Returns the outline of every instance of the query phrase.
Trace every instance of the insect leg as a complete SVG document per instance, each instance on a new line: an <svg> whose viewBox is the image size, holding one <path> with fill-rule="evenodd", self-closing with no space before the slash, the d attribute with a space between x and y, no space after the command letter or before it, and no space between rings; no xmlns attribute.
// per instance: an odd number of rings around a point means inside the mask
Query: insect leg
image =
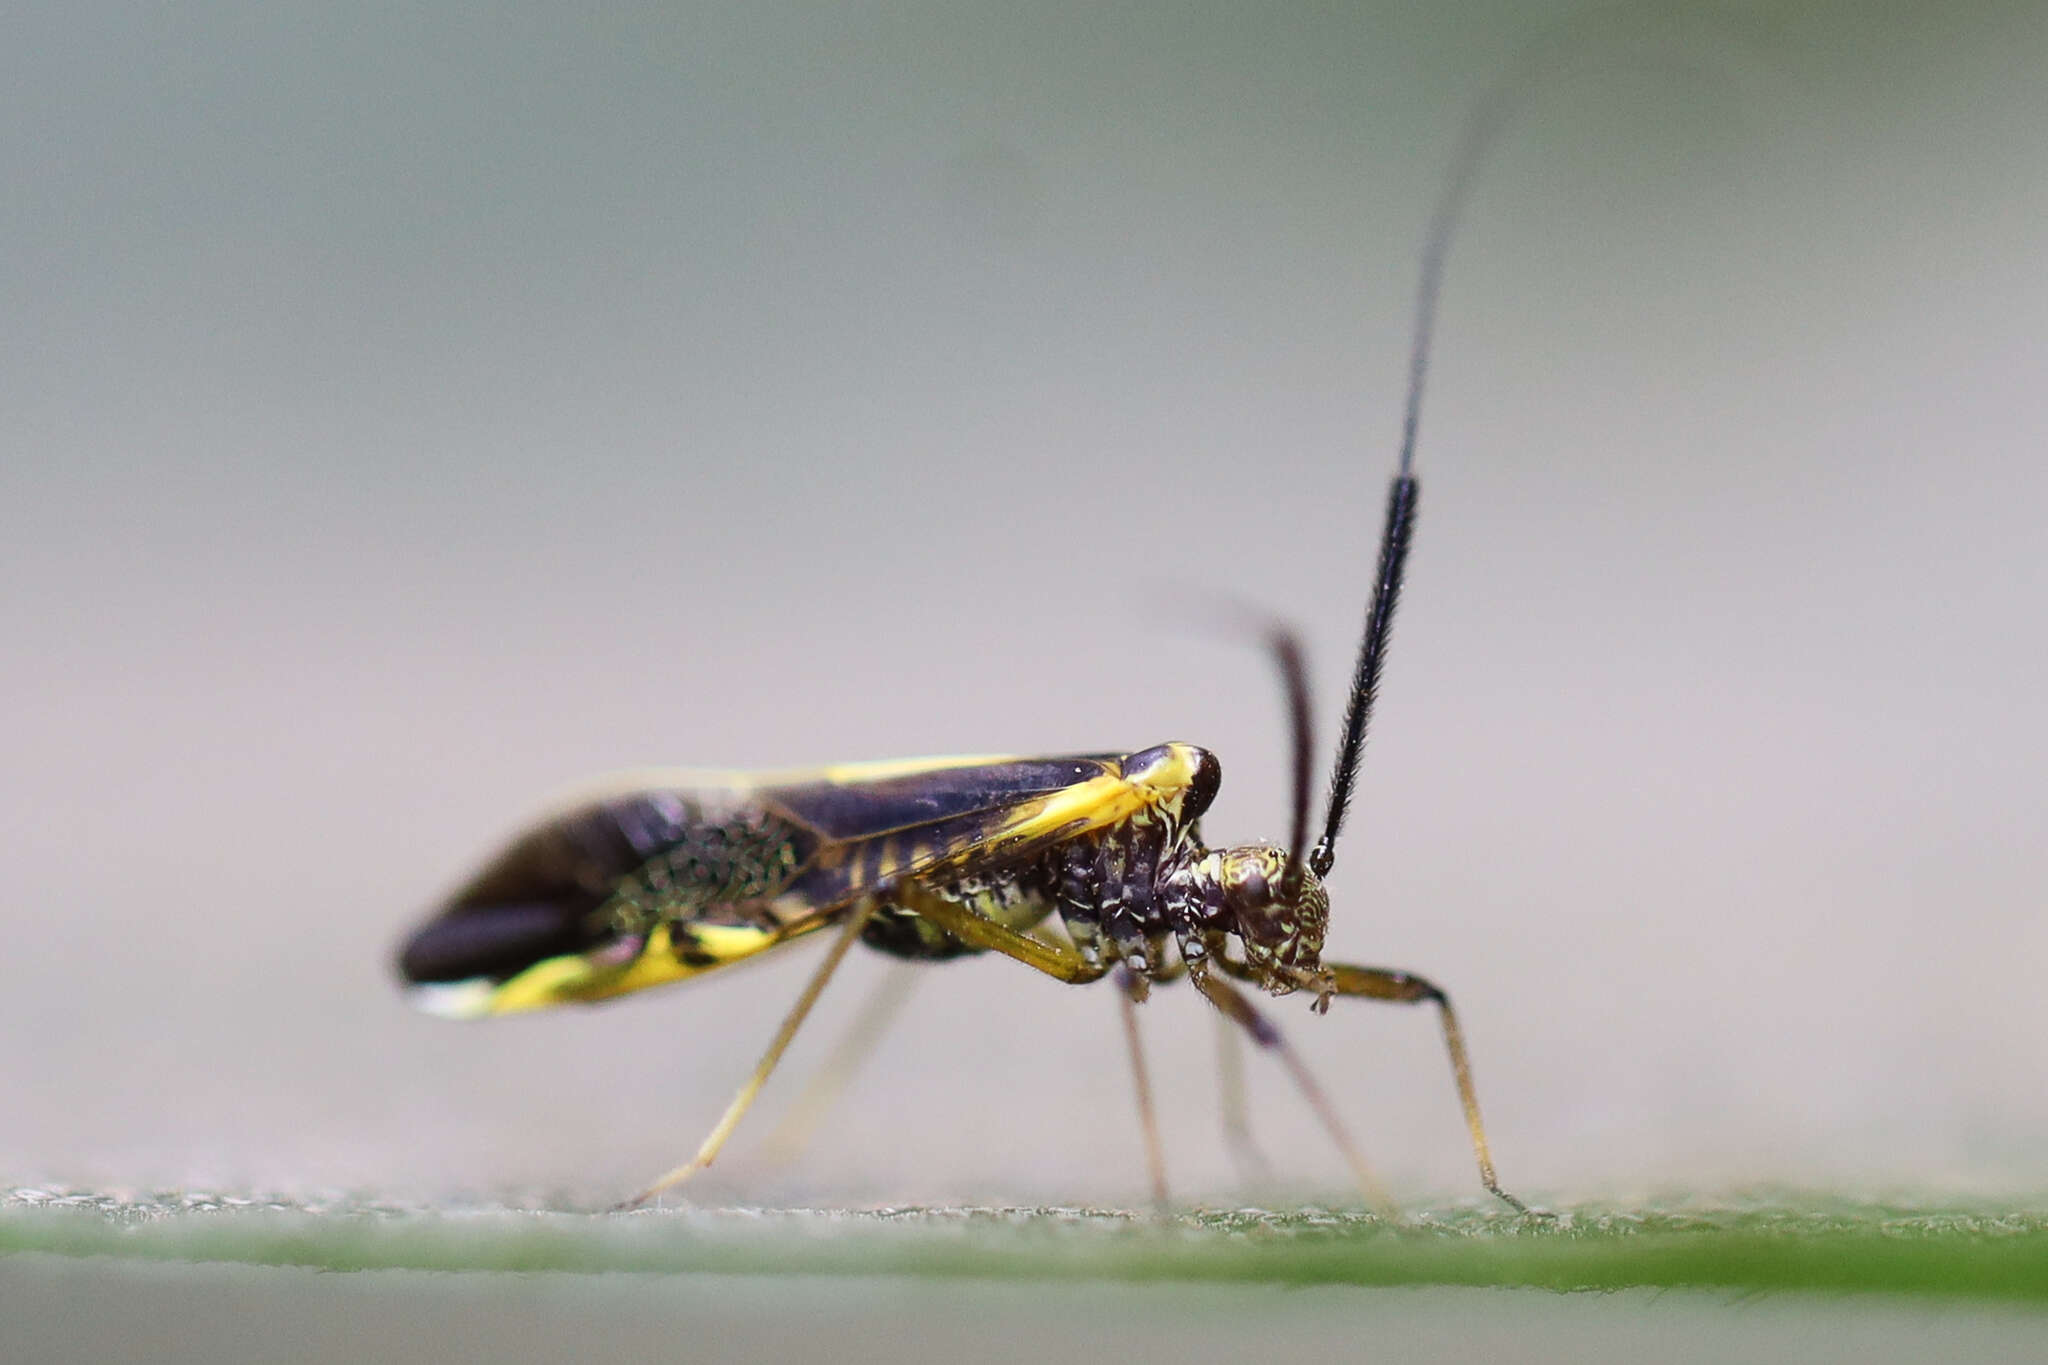
<svg viewBox="0 0 2048 1365"><path fill-rule="evenodd" d="M1170 1199L1165 1173L1163 1151L1153 1097L1139 1033L1136 1005L1140 997L1138 983L1141 979L1126 968L1118 968L1118 976L1120 1012L1131 1061L1149 1174L1152 1182L1155 1206L1163 1212L1168 1206Z"/></svg>
<svg viewBox="0 0 2048 1365"><path fill-rule="evenodd" d="M1313 1076L1276 1027L1259 1012L1242 992L1199 966L1189 976L1199 991L1228 1018L1244 1030L1258 1046L1277 1053L1351 1168L1359 1188L1379 1216L1391 1223L1399 1224L1400 1216Z"/></svg>
<svg viewBox="0 0 2048 1365"><path fill-rule="evenodd" d="M1274 1168L1257 1144L1251 1131L1243 1062L1242 1041L1239 1030L1228 1014L1218 1013L1217 1032L1220 1110L1225 1139L1242 1179L1250 1183L1271 1182ZM1212 933L1204 939L1210 961L1230 976L1243 980L1254 980L1246 963L1231 955L1226 936Z"/></svg>
<svg viewBox="0 0 2048 1365"><path fill-rule="evenodd" d="M1240 1180L1254 1184L1271 1183L1274 1170L1251 1132L1246 1090L1242 1041L1238 1027L1227 1015L1220 1013L1216 1016L1220 1111L1224 1137L1238 1170Z"/></svg>
<svg viewBox="0 0 2048 1365"><path fill-rule="evenodd" d="M1336 995L1410 1004L1429 1002L1437 1005L1458 1093L1485 1188L1519 1212L1529 1213L1526 1205L1500 1187L1493 1166L1463 1038L1455 1013L1446 993L1428 980L1407 972L1325 962L1324 967L1333 975Z"/></svg>
<svg viewBox="0 0 2048 1365"><path fill-rule="evenodd" d="M1114 965L1107 960L1091 963L1073 948L1049 943L993 921L917 883L908 880L890 888L893 901L970 945L1003 954L1069 984L1083 984L1101 979Z"/></svg>
<svg viewBox="0 0 2048 1365"><path fill-rule="evenodd" d="M807 1146L823 1118L844 1091L851 1077L859 1071L908 1001L918 980L918 973L906 962L891 963L824 1064L818 1069L778 1125L763 1142L762 1155L769 1164L779 1166L792 1163Z"/></svg>
<svg viewBox="0 0 2048 1365"><path fill-rule="evenodd" d="M876 908L876 900L865 897L852 907L832 947L782 1023L751 1077L740 1089L711 1133L690 1160L672 1169L636 1195L615 1207L615 1211L637 1207L656 1195L684 1181L710 1165L743 1118L826 985Z"/></svg>

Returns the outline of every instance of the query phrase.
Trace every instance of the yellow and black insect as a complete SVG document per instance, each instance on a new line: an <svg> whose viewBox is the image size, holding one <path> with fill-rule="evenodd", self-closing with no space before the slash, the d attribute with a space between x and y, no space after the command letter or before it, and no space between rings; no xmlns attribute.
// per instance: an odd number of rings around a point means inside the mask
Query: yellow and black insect
<svg viewBox="0 0 2048 1365"><path fill-rule="evenodd" d="M1444 991L1414 973L1324 961L1328 876L1358 769L1415 522L1418 486L1412 468L1417 419L1443 257L1471 168L1491 136L1494 116L1482 109L1435 215L1423 262L1402 455L1390 489L1377 567L1320 839L1307 848L1312 733L1301 650L1285 628L1269 627L1267 642L1285 680L1294 742L1291 843L1209 849L1198 827L1222 780L1217 758L1192 744L1168 743L1130 753L1053 758L967 757L872 763L772 774L661 770L620 776L517 836L402 946L398 970L426 1009L470 1018L599 1000L703 974L831 927L836 939L754 1072L697 1153L630 1202L638 1203L709 1164L726 1141L854 940L897 958L931 960L995 951L1074 985L1114 975L1121 988L1156 1194L1166 1194L1133 1010L1153 984L1185 977L1228 1018L1285 1061L1377 1205L1389 1207L1311 1077L1234 980L1279 997L1305 991L1319 1013L1337 996L1436 1005L1484 1187L1520 1210L1495 1177L1459 1025Z"/></svg>

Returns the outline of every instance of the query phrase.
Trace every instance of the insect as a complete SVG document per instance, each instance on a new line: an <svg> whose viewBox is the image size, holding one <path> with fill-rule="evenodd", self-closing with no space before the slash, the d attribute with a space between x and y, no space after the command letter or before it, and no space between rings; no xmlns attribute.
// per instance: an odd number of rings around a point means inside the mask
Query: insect
<svg viewBox="0 0 2048 1365"><path fill-rule="evenodd" d="M1277 997L1305 993L1320 1014L1339 996L1436 1006L1483 1186L1521 1212L1495 1176L1460 1026L1445 992L1414 973L1323 960L1330 874L1373 711L1416 518L1415 436L1443 258L1471 170L1498 123L1498 111L1482 106L1439 203L1423 259L1402 451L1389 491L1377 567L1320 835L1308 846L1312 745L1305 667L1292 633L1272 625L1265 638L1285 684L1293 741L1290 843L1208 848L1199 826L1222 781L1217 757L1189 743L1167 743L1122 754L922 759L765 774L674 770L628 774L598 786L515 837L401 947L397 969L424 1008L469 1018L595 1001L699 976L816 934L832 944L749 1079L694 1156L628 1202L639 1203L711 1164L854 942L902 959L931 961L995 952L1074 985L1112 978L1120 989L1156 1196L1166 1195L1134 1010L1154 984L1185 978L1226 1017L1286 1064L1377 1206L1391 1209L1316 1083L1239 983Z"/></svg>

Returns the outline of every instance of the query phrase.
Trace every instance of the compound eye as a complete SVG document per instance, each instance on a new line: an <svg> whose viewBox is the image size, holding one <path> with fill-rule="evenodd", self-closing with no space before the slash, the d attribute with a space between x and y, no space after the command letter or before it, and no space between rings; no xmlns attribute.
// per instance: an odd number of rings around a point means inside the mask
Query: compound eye
<svg viewBox="0 0 2048 1365"><path fill-rule="evenodd" d="M1245 908L1264 908L1272 904L1273 898L1272 886L1261 865L1254 863L1243 868L1237 882L1238 899Z"/></svg>
<svg viewBox="0 0 2048 1365"><path fill-rule="evenodd" d="M1249 848L1233 852L1224 870L1228 898L1239 915L1258 922L1260 928L1282 908L1284 857L1276 851L1262 848Z"/></svg>

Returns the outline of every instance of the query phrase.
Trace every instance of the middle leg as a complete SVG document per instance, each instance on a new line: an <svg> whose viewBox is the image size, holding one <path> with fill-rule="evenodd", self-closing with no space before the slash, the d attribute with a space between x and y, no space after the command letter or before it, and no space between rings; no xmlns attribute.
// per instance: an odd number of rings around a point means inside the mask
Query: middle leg
<svg viewBox="0 0 2048 1365"><path fill-rule="evenodd" d="M1120 966L1117 971L1120 1011L1129 1053L1155 1207L1162 1213L1169 1207L1170 1199L1164 1165L1163 1150L1150 1081L1139 1034L1136 1006L1141 998L1142 979L1126 968Z"/></svg>

